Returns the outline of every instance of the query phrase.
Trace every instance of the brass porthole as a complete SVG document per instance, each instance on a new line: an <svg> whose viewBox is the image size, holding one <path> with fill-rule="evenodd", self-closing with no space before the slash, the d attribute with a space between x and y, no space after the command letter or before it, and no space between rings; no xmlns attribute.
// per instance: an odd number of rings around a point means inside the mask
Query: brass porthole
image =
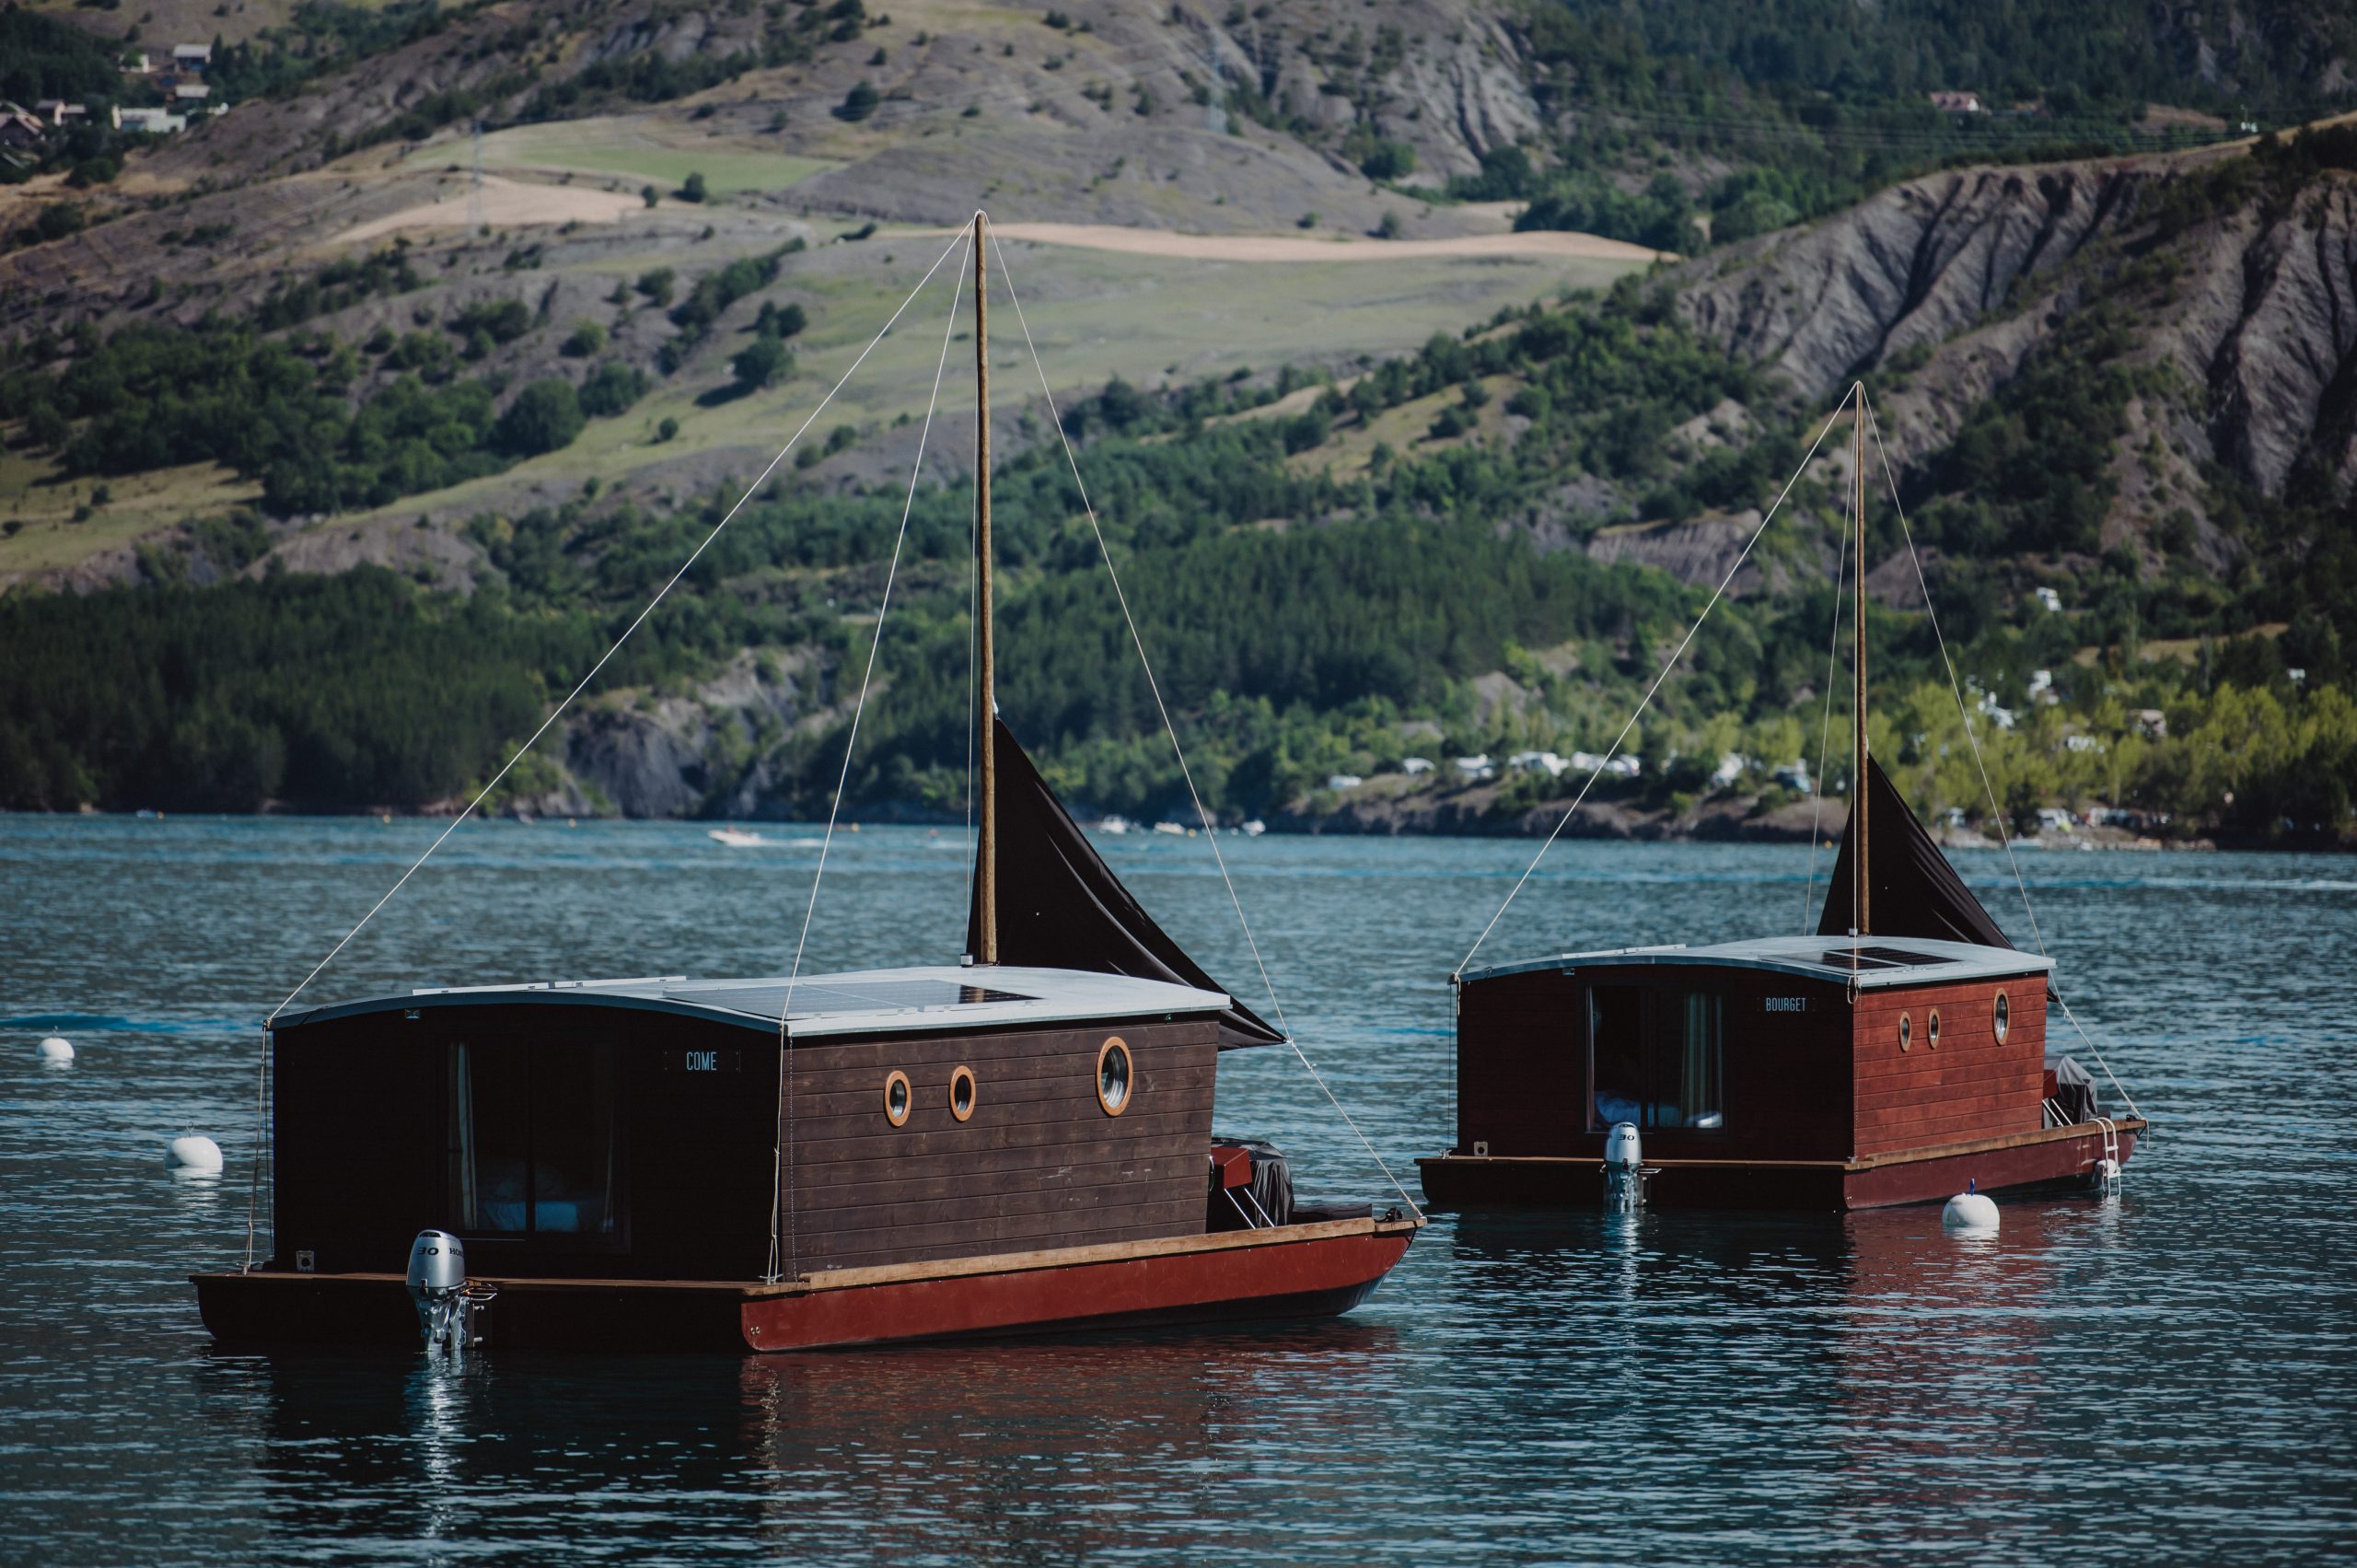
<svg viewBox="0 0 2357 1568"><path fill-rule="evenodd" d="M1941 1036L1941 1016L1936 1008L1928 1011L1926 1035L1928 1047L1935 1051L1938 1047Z"/></svg>
<svg viewBox="0 0 2357 1568"><path fill-rule="evenodd" d="M961 1123L968 1121L974 1112L977 1096L976 1077L970 1067L961 1064L955 1069L950 1077L948 1098L950 1109L955 1119Z"/></svg>
<svg viewBox="0 0 2357 1568"><path fill-rule="evenodd" d="M888 1121L895 1127L906 1125L912 1108L912 1093L910 1081L904 1072L895 1070L888 1075L884 1091L884 1109Z"/></svg>
<svg viewBox="0 0 2357 1568"><path fill-rule="evenodd" d="M1911 1015L1903 1012L1898 1019L1898 1045L1902 1052L1910 1051L1912 1037Z"/></svg>
<svg viewBox="0 0 2357 1568"><path fill-rule="evenodd" d="M2000 1043L2006 1042L2010 1030L2010 1005L2008 994L2001 989L1995 995L1993 1013L1993 1029L1995 1040Z"/></svg>
<svg viewBox="0 0 2357 1568"><path fill-rule="evenodd" d="M1096 1091L1101 1109L1109 1116L1120 1116L1131 1098L1133 1072L1133 1064L1130 1050L1120 1037L1110 1037L1101 1045L1097 1063Z"/></svg>

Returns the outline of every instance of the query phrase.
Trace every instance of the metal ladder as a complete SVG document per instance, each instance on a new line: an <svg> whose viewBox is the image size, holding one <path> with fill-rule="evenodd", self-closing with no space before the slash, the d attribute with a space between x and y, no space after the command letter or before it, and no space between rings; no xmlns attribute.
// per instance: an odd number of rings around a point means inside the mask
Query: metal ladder
<svg viewBox="0 0 2357 1568"><path fill-rule="evenodd" d="M2116 1194L2120 1191L2121 1172L2118 1127L2113 1119L2098 1116L2094 1119L2103 1132L2102 1155L2093 1171L2094 1184L2097 1191L2107 1196Z"/></svg>

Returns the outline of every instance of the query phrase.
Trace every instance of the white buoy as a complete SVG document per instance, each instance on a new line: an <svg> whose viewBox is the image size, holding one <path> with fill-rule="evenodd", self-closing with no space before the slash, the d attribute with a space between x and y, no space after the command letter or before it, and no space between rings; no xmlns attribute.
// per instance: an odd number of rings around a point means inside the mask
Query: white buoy
<svg viewBox="0 0 2357 1568"><path fill-rule="evenodd" d="M1967 1234L1994 1234L2001 1227L1998 1206L1989 1197L1977 1193L1977 1180L1968 1181L1968 1192L1951 1197L1944 1210L1942 1218L1944 1229Z"/></svg>
<svg viewBox="0 0 2357 1568"><path fill-rule="evenodd" d="M200 1135L187 1135L172 1140L168 1147L167 1164L199 1172L219 1172L224 1167L224 1157L218 1145L212 1139Z"/></svg>
<svg viewBox="0 0 2357 1568"><path fill-rule="evenodd" d="M54 1065L67 1065L74 1062L76 1053L70 1041L62 1037L51 1036L40 1040L37 1052L44 1063Z"/></svg>

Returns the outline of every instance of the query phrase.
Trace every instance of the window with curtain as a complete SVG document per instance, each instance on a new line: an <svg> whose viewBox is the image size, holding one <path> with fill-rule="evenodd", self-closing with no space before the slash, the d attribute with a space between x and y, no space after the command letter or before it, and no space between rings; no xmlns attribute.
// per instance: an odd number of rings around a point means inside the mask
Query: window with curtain
<svg viewBox="0 0 2357 1568"><path fill-rule="evenodd" d="M1675 1047L1674 1100L1666 1108L1669 1119L1661 1124L1702 1129L1724 1126L1723 1068L1723 997L1713 993L1684 993L1677 996L1678 1030Z"/></svg>
<svg viewBox="0 0 2357 1568"><path fill-rule="evenodd" d="M1623 1121L1643 1129L1712 1130L1724 1126L1724 998L1715 993L1604 985L1587 989L1591 1078L1590 1130L1602 1130Z"/></svg>
<svg viewBox="0 0 2357 1568"><path fill-rule="evenodd" d="M449 1049L449 1167L452 1206L461 1234L612 1238L619 1234L621 1187L619 1098L621 1055L619 1044L514 1040L455 1041Z"/></svg>

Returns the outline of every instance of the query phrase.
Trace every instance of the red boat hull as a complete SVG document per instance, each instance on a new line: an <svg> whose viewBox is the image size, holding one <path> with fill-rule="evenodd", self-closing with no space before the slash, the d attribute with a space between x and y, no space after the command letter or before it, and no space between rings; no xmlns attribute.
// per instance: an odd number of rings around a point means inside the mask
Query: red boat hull
<svg viewBox="0 0 2357 1568"><path fill-rule="evenodd" d="M785 1284L612 1280L494 1280L499 1294L488 1311L491 1343L500 1348L704 1348L763 1352L1222 1320L1266 1320L1338 1316L1363 1302L1403 1255L1423 1221L1355 1219L1205 1236L836 1272ZM202 1316L215 1339L235 1344L325 1341L417 1344L418 1326L401 1275L251 1272L195 1275Z"/></svg>
<svg viewBox="0 0 2357 1568"><path fill-rule="evenodd" d="M1975 1183L1982 1193L2090 1180L2105 1150L2100 1126L2084 1123L2033 1133L1841 1160L1651 1160L1646 1202L1664 1207L1772 1209L1801 1208L1852 1210L1941 1202ZM1604 1198L1603 1166L1595 1156L1476 1157L1452 1155L1418 1160L1426 1193L1434 1208L1593 1205ZM2143 1121L2118 1120L2118 1156L2124 1166L2145 1127Z"/></svg>

